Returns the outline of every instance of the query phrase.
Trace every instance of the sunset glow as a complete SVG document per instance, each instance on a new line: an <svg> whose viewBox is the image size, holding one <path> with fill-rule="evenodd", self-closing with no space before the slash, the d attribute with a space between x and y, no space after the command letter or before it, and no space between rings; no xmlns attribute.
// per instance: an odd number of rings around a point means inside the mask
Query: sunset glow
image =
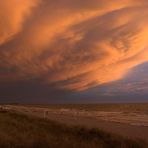
<svg viewBox="0 0 148 148"><path fill-rule="evenodd" d="M5 85L6 88L11 85L18 84L25 81L28 85L32 84L32 81L43 87L50 86L50 88L62 91L69 91L79 92L88 90L94 87L99 87L125 79L134 68L147 62L148 58L148 0L86 0L84 1L78 0L2 0L0 2L0 78L1 88ZM1 92L0 92L1 97L7 96ZM33 84L32 89L35 88Z"/></svg>

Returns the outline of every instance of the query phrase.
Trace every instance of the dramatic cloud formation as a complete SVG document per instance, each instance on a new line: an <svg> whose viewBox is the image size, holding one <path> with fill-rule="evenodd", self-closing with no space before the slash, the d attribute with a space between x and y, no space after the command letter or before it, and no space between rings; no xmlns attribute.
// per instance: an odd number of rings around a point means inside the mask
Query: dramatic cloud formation
<svg viewBox="0 0 148 148"><path fill-rule="evenodd" d="M10 38L16 34L21 30L22 24L24 21L26 17L26 16L30 14L31 8L37 4L37 0L20 0L22 1L14 0L5 0L0 2L0 29L0 44L4 43L5 42L10 39Z"/></svg>
<svg viewBox="0 0 148 148"><path fill-rule="evenodd" d="M83 90L95 86L117 80L123 78L131 68L148 61L148 45L147 41L148 37L148 0L87 0L83 1L77 0L28 0L5 0L0 2L0 82L6 83L12 81L27 80L40 79L41 83L51 85L56 88L75 90Z"/></svg>

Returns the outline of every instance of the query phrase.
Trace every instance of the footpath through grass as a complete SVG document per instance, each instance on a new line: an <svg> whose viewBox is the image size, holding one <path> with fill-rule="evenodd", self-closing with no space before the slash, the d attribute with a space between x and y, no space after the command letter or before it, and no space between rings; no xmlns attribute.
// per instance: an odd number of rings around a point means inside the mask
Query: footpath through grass
<svg viewBox="0 0 148 148"><path fill-rule="evenodd" d="M76 127L68 126L51 121L28 116L12 112L2 111L0 111L0 148L146 148L148 147L144 142L140 141L135 141L131 140L104 132L97 129L88 129L81 127Z"/></svg>

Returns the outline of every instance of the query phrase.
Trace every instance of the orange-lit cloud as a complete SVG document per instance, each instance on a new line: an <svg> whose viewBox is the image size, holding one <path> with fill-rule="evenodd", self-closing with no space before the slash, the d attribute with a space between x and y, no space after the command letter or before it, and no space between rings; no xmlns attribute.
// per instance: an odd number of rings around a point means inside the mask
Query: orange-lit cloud
<svg viewBox="0 0 148 148"><path fill-rule="evenodd" d="M130 69L148 60L148 45L147 41L148 37L148 0L125 0L121 1L117 0L87 0L83 1L77 0L56 0L52 1L36 0L6 0L1 2L0 3L0 26L0 69L0 81L12 81L38 78L42 79L42 83L52 84L56 87L64 89L68 89L81 90L113 81L123 78Z"/></svg>
<svg viewBox="0 0 148 148"><path fill-rule="evenodd" d="M19 0L21 1L15 0L5 0L0 2L0 35L0 44L4 43L5 42L10 39L11 39L11 37L18 33L20 31L25 19L29 15L32 8L37 4L38 0Z"/></svg>

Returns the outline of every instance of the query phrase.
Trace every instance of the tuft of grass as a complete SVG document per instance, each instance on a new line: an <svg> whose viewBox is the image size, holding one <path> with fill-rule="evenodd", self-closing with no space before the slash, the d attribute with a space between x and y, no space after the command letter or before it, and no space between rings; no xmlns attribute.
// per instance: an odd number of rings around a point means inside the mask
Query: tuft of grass
<svg viewBox="0 0 148 148"><path fill-rule="evenodd" d="M83 127L77 126L69 126L52 121L35 117L28 116L14 112L0 111L0 147L3 148L146 148L147 146L145 142L138 140L136 141L117 136L118 135L113 135L97 129L87 129Z"/></svg>

